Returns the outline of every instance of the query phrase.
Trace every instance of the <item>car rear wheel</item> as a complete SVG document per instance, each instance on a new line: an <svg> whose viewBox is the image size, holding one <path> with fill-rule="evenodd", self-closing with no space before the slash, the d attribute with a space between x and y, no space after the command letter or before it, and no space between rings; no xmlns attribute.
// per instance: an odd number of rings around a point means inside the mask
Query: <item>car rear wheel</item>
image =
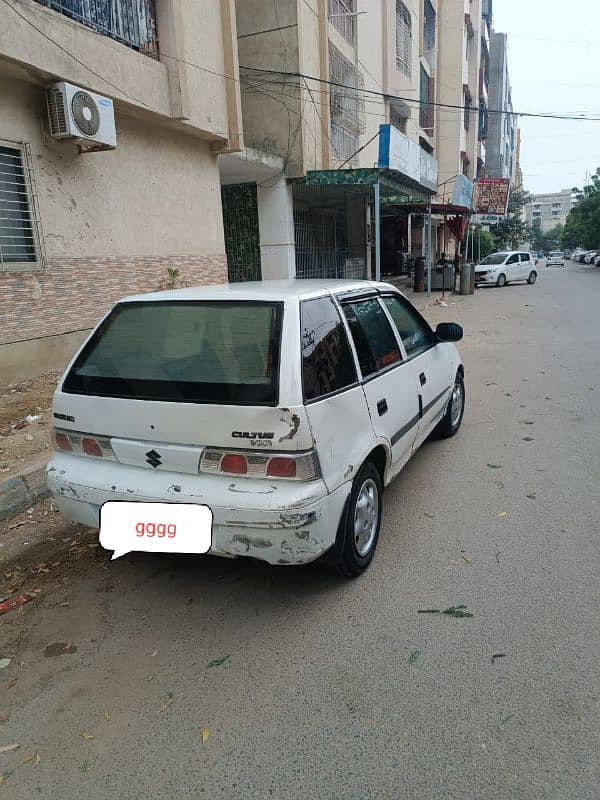
<svg viewBox="0 0 600 800"><path fill-rule="evenodd" d="M445 415L431 434L431 438L436 439L450 438L456 434L461 426L464 415L465 403L465 392L463 375L459 372L456 377Z"/></svg>
<svg viewBox="0 0 600 800"><path fill-rule="evenodd" d="M336 566L337 572L347 577L357 577L369 566L373 558L378 540L381 522L382 506L382 480L379 472L373 463L368 461L360 469L353 482L347 510L345 516L343 538Z"/></svg>
<svg viewBox="0 0 600 800"><path fill-rule="evenodd" d="M532 285L535 284L537 278L537 274L535 271L531 271L529 275L527 280L528 284Z"/></svg>
<svg viewBox="0 0 600 800"><path fill-rule="evenodd" d="M506 277L504 273L501 273L498 278L497 281L497 286L500 288L506 286L507 282Z"/></svg>

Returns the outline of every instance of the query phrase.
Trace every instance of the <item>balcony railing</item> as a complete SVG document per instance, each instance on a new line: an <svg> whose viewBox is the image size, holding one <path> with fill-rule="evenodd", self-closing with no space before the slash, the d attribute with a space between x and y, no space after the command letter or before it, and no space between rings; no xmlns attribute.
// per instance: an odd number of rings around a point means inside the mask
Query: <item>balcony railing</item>
<svg viewBox="0 0 600 800"><path fill-rule="evenodd" d="M154 0L37 0L40 4L50 8L90 28L100 34L109 37L151 57L158 58L158 46Z"/></svg>

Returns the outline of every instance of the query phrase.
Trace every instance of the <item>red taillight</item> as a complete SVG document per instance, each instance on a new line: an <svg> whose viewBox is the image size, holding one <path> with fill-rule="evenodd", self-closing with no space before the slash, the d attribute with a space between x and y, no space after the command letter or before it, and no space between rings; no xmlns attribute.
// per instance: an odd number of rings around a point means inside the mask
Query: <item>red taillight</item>
<svg viewBox="0 0 600 800"><path fill-rule="evenodd" d="M73 449L68 437L65 433L57 432L55 434L55 442L58 449L65 451L72 451Z"/></svg>
<svg viewBox="0 0 600 800"><path fill-rule="evenodd" d="M247 473L248 469L247 459L244 455L232 453L228 453L223 456L220 465L220 471L226 473L243 475Z"/></svg>
<svg viewBox="0 0 600 800"><path fill-rule="evenodd" d="M297 473L297 464L295 459L286 457L272 457L268 463L267 468L267 477L288 478L295 478Z"/></svg>
<svg viewBox="0 0 600 800"><path fill-rule="evenodd" d="M83 452L87 455L92 456L99 457L103 457L103 452L98 443L95 439L91 438L83 438L81 444Z"/></svg>

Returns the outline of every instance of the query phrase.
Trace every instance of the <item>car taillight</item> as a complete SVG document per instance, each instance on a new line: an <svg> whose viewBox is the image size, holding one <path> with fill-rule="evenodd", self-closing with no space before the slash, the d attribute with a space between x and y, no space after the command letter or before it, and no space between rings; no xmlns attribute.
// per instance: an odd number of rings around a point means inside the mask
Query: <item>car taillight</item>
<svg viewBox="0 0 600 800"><path fill-rule="evenodd" d="M52 437L54 445L56 450L81 455L107 459L115 461L116 460L109 437L94 435L63 429L54 429Z"/></svg>
<svg viewBox="0 0 600 800"><path fill-rule="evenodd" d="M81 445L83 451L87 456L103 457L103 452L101 448L96 439L88 437L82 439Z"/></svg>
<svg viewBox="0 0 600 800"><path fill-rule="evenodd" d="M286 480L310 481L321 477L321 471L317 454L313 451L297 454L289 454L273 455L269 453L252 451L242 452L209 447L204 450L202 456L200 464L200 471L204 473L238 475L248 478L276 478Z"/></svg>
<svg viewBox="0 0 600 800"><path fill-rule="evenodd" d="M297 464L295 459L290 457L272 457L267 464L267 476L270 477L286 478L291 479L296 478L297 470Z"/></svg>
<svg viewBox="0 0 600 800"><path fill-rule="evenodd" d="M68 437L65 433L54 431L54 442L57 449L64 451L72 451L73 449Z"/></svg>
<svg viewBox="0 0 600 800"><path fill-rule="evenodd" d="M246 475L248 471L248 464L244 455L233 453L227 453L222 457L220 464L220 472L239 475Z"/></svg>

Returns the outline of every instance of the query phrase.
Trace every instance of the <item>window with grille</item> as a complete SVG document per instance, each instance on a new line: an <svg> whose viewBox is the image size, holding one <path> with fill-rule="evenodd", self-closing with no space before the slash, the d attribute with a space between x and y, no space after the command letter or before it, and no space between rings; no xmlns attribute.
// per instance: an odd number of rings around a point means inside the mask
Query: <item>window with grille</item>
<svg viewBox="0 0 600 800"><path fill-rule="evenodd" d="M423 42L423 53L428 62L430 67L434 67L435 61L436 33L436 13L430 0L425 0L424 7Z"/></svg>
<svg viewBox="0 0 600 800"><path fill-rule="evenodd" d="M339 164L345 161L358 149L359 135L365 131L365 121L364 98L362 91L363 80L359 72L335 47L330 46L329 59L331 133L330 141L332 162ZM356 166L353 158L347 166Z"/></svg>
<svg viewBox="0 0 600 800"><path fill-rule="evenodd" d="M27 150L20 147L5 145L0 142L0 269L8 270L22 264L34 266L41 261L38 244L37 229L37 218L34 208L29 174L30 166Z"/></svg>
<svg viewBox="0 0 600 800"><path fill-rule="evenodd" d="M410 107L405 103L390 98L389 105L389 109L390 123L399 130L404 133L406 133L407 127L407 120L410 116Z"/></svg>
<svg viewBox="0 0 600 800"><path fill-rule="evenodd" d="M412 22L410 12L402 0L396 0L396 61L397 69L409 77L411 76L412 66Z"/></svg>
<svg viewBox="0 0 600 800"><path fill-rule="evenodd" d="M329 10L329 20L340 33L350 44L354 44L356 29L356 17L351 15L356 13L356 0L329 0L328 6Z"/></svg>
<svg viewBox="0 0 600 800"><path fill-rule="evenodd" d="M433 100L433 80L428 74L426 70L421 65L420 74L420 126L431 135L434 125L434 106L430 105Z"/></svg>

